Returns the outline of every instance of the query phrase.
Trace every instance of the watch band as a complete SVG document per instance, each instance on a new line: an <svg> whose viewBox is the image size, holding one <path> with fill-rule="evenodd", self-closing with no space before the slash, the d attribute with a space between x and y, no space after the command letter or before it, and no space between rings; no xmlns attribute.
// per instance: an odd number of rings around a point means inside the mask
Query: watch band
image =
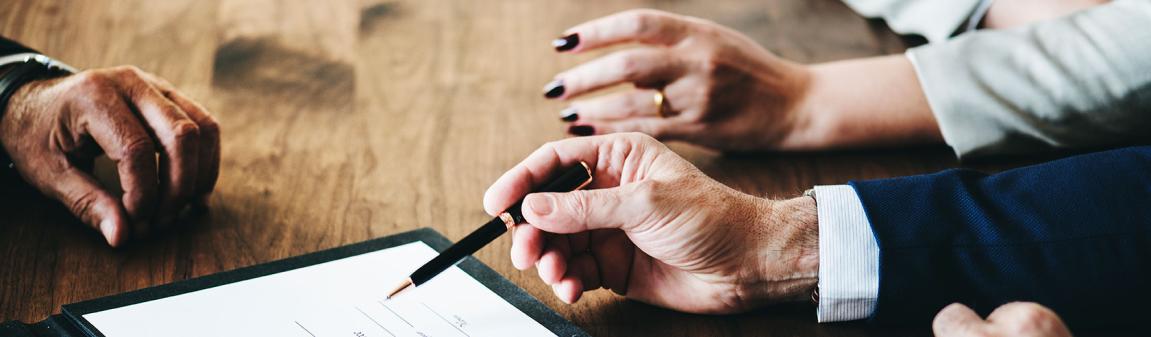
<svg viewBox="0 0 1151 337"><path fill-rule="evenodd" d="M43 55L30 53L17 54L0 57L0 67L8 68L0 76L0 121L8 110L8 103L14 93L24 85L32 81L68 75L74 72L74 68L55 61ZM10 168L14 166L4 152L0 148L0 163Z"/></svg>
<svg viewBox="0 0 1151 337"><path fill-rule="evenodd" d="M0 68L6 65L24 63L30 60L33 60L46 65L50 68L57 68L68 73L76 73L78 70L69 65L41 54L32 52L26 52L22 53L18 53L0 56Z"/></svg>
<svg viewBox="0 0 1151 337"><path fill-rule="evenodd" d="M62 76L73 73L74 69L65 64L59 63L45 56L37 54L18 54L0 58L0 66L10 66L7 72L0 74L0 119L2 119L7 109L9 99L20 87L29 82L40 79ZM13 62L15 56L22 56L23 61Z"/></svg>

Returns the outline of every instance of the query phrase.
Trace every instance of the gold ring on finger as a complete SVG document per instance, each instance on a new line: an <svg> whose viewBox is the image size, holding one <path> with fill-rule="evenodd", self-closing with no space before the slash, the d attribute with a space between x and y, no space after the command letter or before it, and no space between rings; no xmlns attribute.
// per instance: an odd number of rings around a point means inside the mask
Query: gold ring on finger
<svg viewBox="0 0 1151 337"><path fill-rule="evenodd" d="M665 118L669 117L666 110L665 97L664 93L660 90L656 90L653 96L653 102L656 108L657 115L661 117L661 118Z"/></svg>

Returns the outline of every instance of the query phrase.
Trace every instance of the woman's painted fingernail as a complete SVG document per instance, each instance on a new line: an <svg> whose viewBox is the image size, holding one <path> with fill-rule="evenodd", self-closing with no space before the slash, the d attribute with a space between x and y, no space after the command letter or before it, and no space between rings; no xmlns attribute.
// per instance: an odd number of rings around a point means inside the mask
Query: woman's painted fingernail
<svg viewBox="0 0 1151 337"><path fill-rule="evenodd" d="M573 125L568 128L568 133L572 135L579 136L589 136L595 134L595 128L589 125Z"/></svg>
<svg viewBox="0 0 1151 337"><path fill-rule="evenodd" d="M572 122L577 121L579 117L578 112L574 107L569 107L560 112L560 119L565 122Z"/></svg>
<svg viewBox="0 0 1151 337"><path fill-rule="evenodd" d="M578 33L574 33L563 37L555 39L551 42L553 46L557 52L561 52L571 50L575 48L579 44L580 40Z"/></svg>
<svg viewBox="0 0 1151 337"><path fill-rule="evenodd" d="M544 91L544 96L547 98L556 98L561 96L564 94L565 88L562 79L558 79L551 82L545 86Z"/></svg>

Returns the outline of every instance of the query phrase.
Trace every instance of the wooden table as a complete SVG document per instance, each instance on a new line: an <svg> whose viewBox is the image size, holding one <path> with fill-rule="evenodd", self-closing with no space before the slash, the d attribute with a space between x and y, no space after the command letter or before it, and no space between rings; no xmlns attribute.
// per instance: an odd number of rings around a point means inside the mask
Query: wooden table
<svg viewBox="0 0 1151 337"><path fill-rule="evenodd" d="M0 183L0 320L37 321L59 310L61 305L252 265L429 226L457 240L488 218L482 210L482 193L498 176L544 142L565 137L557 116L562 104L542 99L540 89L556 73L595 56L555 55L548 42L566 27L627 8L652 7L708 18L744 32L783 57L807 63L900 52L906 47L880 23L864 21L835 0L782 0L604 1L570 0L247 1L231 0L101 1L8 0L0 3L0 33L84 69L131 63L166 78L211 109L223 125L222 173L209 213L183 229L121 249L112 249L59 206L7 173ZM863 335L872 332L860 325L817 325L811 308L804 305L776 307L733 316L690 315L630 302L601 290L570 306L558 301L532 270L517 272L508 260L509 239L500 239L476 257L594 335ZM858 152L726 156L678 143L672 147L720 181L748 193L773 197L790 197L813 185L928 172L958 165L946 147Z"/></svg>

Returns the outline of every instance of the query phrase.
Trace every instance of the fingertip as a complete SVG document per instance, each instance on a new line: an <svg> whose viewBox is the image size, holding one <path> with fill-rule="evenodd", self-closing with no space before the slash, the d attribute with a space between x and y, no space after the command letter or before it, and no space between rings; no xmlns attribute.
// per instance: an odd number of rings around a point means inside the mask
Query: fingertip
<svg viewBox="0 0 1151 337"><path fill-rule="evenodd" d="M579 137L583 137L595 135L597 133L595 127L591 125L569 125L566 132L572 136Z"/></svg>
<svg viewBox="0 0 1151 337"><path fill-rule="evenodd" d="M958 331L966 325L977 322L982 321L978 314L968 307L960 303L952 303L939 311L933 320L932 327L936 335L946 332L953 332Z"/></svg>
<svg viewBox="0 0 1151 337"><path fill-rule="evenodd" d="M555 197L550 193L533 193L525 197L523 211L525 211L525 216L530 213L532 218L537 219L541 219L551 214L555 207Z"/></svg>
<svg viewBox="0 0 1151 337"><path fill-rule="evenodd" d="M528 260L525 244L520 242L521 240L513 236L512 248L510 254L510 258L514 267L518 270L525 270L531 267L532 263Z"/></svg>
<svg viewBox="0 0 1151 337"><path fill-rule="evenodd" d="M496 216L505 211L507 207L511 206L517 199L523 195L521 191L525 189L524 182L518 181L517 176L522 175L522 168L517 166L501 175L484 193L483 204L485 212L492 216Z"/></svg>
<svg viewBox="0 0 1151 337"><path fill-rule="evenodd" d="M554 284L560 281L567 270L566 260L561 255L558 251L552 250L551 251L545 252L536 265L540 277L546 284Z"/></svg>
<svg viewBox="0 0 1151 337"><path fill-rule="evenodd" d="M510 256L513 262L513 266L519 270L525 270L531 267L539 260L543 239L540 235L540 231L529 225L516 225L512 234L512 248Z"/></svg>
<svg viewBox="0 0 1151 337"><path fill-rule="evenodd" d="M493 192L493 187L488 188L484 195L483 200L483 207L485 212L489 215L496 216L502 211L497 209L498 207L494 205L496 197Z"/></svg>
<svg viewBox="0 0 1151 337"><path fill-rule="evenodd" d="M563 295L563 290L562 292L560 286L559 282L554 284L550 284L551 287L556 297L565 303L570 304L571 302L566 299Z"/></svg>
<svg viewBox="0 0 1151 337"><path fill-rule="evenodd" d="M105 239L108 244L113 247L117 247L121 245L126 241L128 217L123 208L112 196L102 196L97 198L88 219L95 218L92 224L93 228L97 229Z"/></svg>
<svg viewBox="0 0 1151 337"><path fill-rule="evenodd" d="M121 243L121 239L119 238L119 234L120 230L113 220L106 218L100 222L99 229L103 235L110 247L118 247Z"/></svg>
<svg viewBox="0 0 1151 337"><path fill-rule="evenodd" d="M567 304L573 304L581 297L583 290L582 282L577 277L566 277L553 287L558 297Z"/></svg>
<svg viewBox="0 0 1151 337"><path fill-rule="evenodd" d="M574 50L579 45L580 41L580 37L578 33L565 33L565 35L555 39L552 42L552 46L556 52L570 52Z"/></svg>
<svg viewBox="0 0 1151 337"><path fill-rule="evenodd" d="M524 271L531 267L531 263L526 262L513 251L511 255L511 259L513 264L513 267L520 271Z"/></svg>
<svg viewBox="0 0 1151 337"><path fill-rule="evenodd" d="M565 92L567 91L566 87L562 78L558 78L550 82L545 85L542 91L545 98L550 99L555 99L563 97Z"/></svg>

